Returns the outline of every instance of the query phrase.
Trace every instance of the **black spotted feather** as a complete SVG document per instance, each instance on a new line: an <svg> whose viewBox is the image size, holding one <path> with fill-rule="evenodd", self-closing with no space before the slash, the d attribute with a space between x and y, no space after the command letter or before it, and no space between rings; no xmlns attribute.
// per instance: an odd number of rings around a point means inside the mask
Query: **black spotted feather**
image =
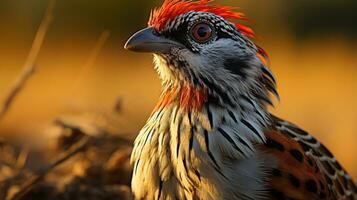
<svg viewBox="0 0 357 200"><path fill-rule="evenodd" d="M271 137L281 141L281 137L292 140L290 145L293 143L299 144L302 152L300 152L299 148L295 149L285 150L292 157L296 160L302 162L304 158L308 164L315 172L316 176L322 175L321 180L318 178L314 180L305 180L298 184L298 181L290 177L290 182L296 186L302 184L301 187L310 192L317 193L318 199L339 199L343 200L348 199L357 199L357 188L347 172L341 166L337 160L327 148L307 132L288 122L273 116L272 115L273 133L267 133L268 140L272 146L271 140L275 140ZM275 143L279 143L279 145L275 144L276 149L281 145L280 150L287 147L283 147L284 142L275 141ZM280 169L276 169L275 174L281 174ZM298 179L302 177L297 177ZM276 194L279 194L275 191Z"/></svg>

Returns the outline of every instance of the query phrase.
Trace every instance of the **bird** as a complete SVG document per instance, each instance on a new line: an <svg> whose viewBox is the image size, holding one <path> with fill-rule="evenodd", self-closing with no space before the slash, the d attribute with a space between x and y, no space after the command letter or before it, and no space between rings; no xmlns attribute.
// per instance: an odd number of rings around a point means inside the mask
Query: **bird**
<svg viewBox="0 0 357 200"><path fill-rule="evenodd" d="M351 177L327 148L310 134L292 123L277 117L269 112L268 108L274 106L273 99L279 99L276 79L270 68L270 62L267 53L254 42L256 35L248 25L250 20L236 7L219 5L211 0L164 0L163 4L151 11L148 26L132 35L126 43L124 48L131 51L153 54L154 65L162 84L162 91L157 104L135 140L131 158L133 169L131 186L135 199L162 200L176 199L199 200L248 200L281 199L292 200L337 199L342 200L357 199L357 189Z"/></svg>

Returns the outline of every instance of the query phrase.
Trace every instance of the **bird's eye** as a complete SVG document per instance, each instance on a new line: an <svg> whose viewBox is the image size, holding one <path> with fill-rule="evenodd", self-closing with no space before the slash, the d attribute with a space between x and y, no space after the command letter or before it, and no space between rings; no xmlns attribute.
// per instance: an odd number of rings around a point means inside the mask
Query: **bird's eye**
<svg viewBox="0 0 357 200"><path fill-rule="evenodd" d="M213 27L206 23L199 23L192 26L192 27L190 31L191 32L191 36L196 42L201 43L206 43L211 40L214 36L214 32Z"/></svg>

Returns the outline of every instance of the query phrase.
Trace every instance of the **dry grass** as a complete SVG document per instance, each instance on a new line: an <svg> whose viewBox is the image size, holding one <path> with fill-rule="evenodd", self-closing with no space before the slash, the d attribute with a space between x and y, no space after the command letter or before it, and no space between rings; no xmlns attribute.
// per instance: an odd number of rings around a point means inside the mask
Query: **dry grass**
<svg viewBox="0 0 357 200"><path fill-rule="evenodd" d="M30 154L28 159L32 159L41 160L42 164L36 163L35 170L28 166L23 166L24 161L23 158L24 151L9 144L2 143L0 146L0 188L1 194L0 199L7 200L32 199L42 200L49 199L89 199L98 200L103 199L107 200L116 199L132 199L130 191L130 183L131 167L129 163L129 159L131 150L131 140L111 135L104 130L95 133L95 136L91 136L85 133L80 127L76 127L63 121L57 121L56 125L60 130L60 134L56 141L56 145L50 147L46 150L36 154Z"/></svg>
<svg viewBox="0 0 357 200"><path fill-rule="evenodd" d="M86 132L81 126L61 120L56 120L55 125L60 131L57 137L54 138L56 145L51 147L37 154L35 159L51 160L40 164L36 163L35 170L26 165L33 157L29 155L29 151L27 147L16 147L1 140L0 143L0 200L41 199L104 199L108 200L113 199L132 199L129 188L131 169L129 162L129 157L131 150L131 141L115 136L111 136L110 131L102 127L97 126L93 123L88 125L93 127L91 135ZM28 57L22 71L10 89L0 110L0 120L4 117L9 109L13 106L14 102L19 94L26 85L27 81L34 73L36 69L36 61L52 19L55 4L55 0L51 0L37 33ZM109 32L105 30L98 40L82 70L88 70L94 63L101 49L109 37ZM118 102L116 110L120 107Z"/></svg>

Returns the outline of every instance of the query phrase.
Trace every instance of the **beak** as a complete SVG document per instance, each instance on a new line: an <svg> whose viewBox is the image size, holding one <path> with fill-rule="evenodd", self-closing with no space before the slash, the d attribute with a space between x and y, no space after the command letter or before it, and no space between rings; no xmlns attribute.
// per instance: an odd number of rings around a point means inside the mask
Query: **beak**
<svg viewBox="0 0 357 200"><path fill-rule="evenodd" d="M158 53L170 53L171 49L176 48L180 48L184 47L183 45L175 41L168 39L163 36L160 36L153 27L149 27L147 28L139 31L129 38L124 47L126 50L130 50L136 52Z"/></svg>

